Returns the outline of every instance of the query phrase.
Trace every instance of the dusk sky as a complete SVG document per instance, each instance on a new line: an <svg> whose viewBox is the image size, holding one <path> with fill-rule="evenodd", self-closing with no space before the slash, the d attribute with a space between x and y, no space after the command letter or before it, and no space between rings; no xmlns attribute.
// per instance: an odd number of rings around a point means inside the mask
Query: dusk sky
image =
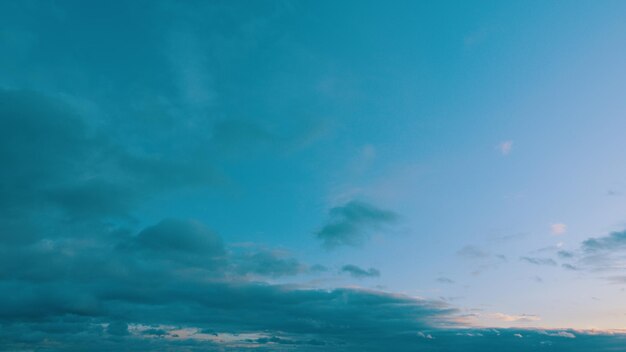
<svg viewBox="0 0 626 352"><path fill-rule="evenodd" d="M0 351L626 351L626 1L139 1L0 1Z"/></svg>

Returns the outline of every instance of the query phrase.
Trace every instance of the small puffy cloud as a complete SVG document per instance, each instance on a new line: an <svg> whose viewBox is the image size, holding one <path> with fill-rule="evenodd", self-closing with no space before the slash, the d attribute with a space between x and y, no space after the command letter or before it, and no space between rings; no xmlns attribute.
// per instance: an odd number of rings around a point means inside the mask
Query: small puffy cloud
<svg viewBox="0 0 626 352"><path fill-rule="evenodd" d="M567 229L567 228L566 224L562 223L554 223L550 225L550 230L553 235L561 235L566 233Z"/></svg>
<svg viewBox="0 0 626 352"><path fill-rule="evenodd" d="M367 203L359 201L350 201L344 205L332 208L329 213L329 220L323 228L316 233L316 237L322 241L325 248L330 249L343 245L354 246L360 245L369 237L372 232L381 230L384 226L392 224L396 222L398 218L397 214L388 210L384 210Z"/></svg>
<svg viewBox="0 0 626 352"><path fill-rule="evenodd" d="M379 277L380 275L380 271L374 268L364 269L355 265L348 264L350 265L345 265L341 268L341 272L349 273L352 277L359 278Z"/></svg>
<svg viewBox="0 0 626 352"><path fill-rule="evenodd" d="M500 143L497 147L498 151L504 156L508 155L511 151L512 150L513 142L512 140L508 140Z"/></svg>
<svg viewBox="0 0 626 352"><path fill-rule="evenodd" d="M549 258L528 257L523 256L525 257L520 257L520 260L529 263L536 265L551 266L556 266L557 264L553 259Z"/></svg>

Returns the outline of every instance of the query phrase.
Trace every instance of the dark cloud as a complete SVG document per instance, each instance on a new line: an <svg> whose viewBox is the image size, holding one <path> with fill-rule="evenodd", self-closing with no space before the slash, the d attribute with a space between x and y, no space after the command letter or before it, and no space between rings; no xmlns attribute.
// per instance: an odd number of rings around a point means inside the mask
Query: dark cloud
<svg viewBox="0 0 626 352"><path fill-rule="evenodd" d="M557 264L553 259L549 258L526 257L520 257L520 260L532 264L536 265L551 266L556 266Z"/></svg>
<svg viewBox="0 0 626 352"><path fill-rule="evenodd" d="M455 281L449 278L445 277L440 277L436 279L437 282L445 284L454 284L455 282Z"/></svg>
<svg viewBox="0 0 626 352"><path fill-rule="evenodd" d="M574 252L558 252L559 256L576 261L571 264L563 264L565 269L590 273L610 271L623 271L623 261L626 254L626 231L617 232L613 232L605 236L589 238L581 243L579 249Z"/></svg>
<svg viewBox="0 0 626 352"><path fill-rule="evenodd" d="M274 336L268 337L259 338L253 341L254 342L260 344L268 344L291 345L300 345L307 344L311 345L322 346L326 344L322 341L313 339L311 340L299 340L287 339Z"/></svg>
<svg viewBox="0 0 626 352"><path fill-rule="evenodd" d="M470 259L482 259L487 258L491 255L489 253L477 247L469 245L467 245L460 249L457 253L459 256Z"/></svg>
<svg viewBox="0 0 626 352"><path fill-rule="evenodd" d="M56 281L8 281L5 276L0 287L0 325L5 346L42 346L51 342L61 349L89 349L91 339L125 339L125 347L141 341L141 336L165 336L165 331L154 328L137 333L130 326L176 326L183 329L210 329L219 333L241 334L274 332L283 341L318 341L314 345L363 347L380 339L392 339L407 332L451 323L454 310L440 302L418 299L407 296L357 289L314 290L294 286L272 285L231 277L227 280L206 270L183 267L149 257L143 258L142 263L125 259L123 254L113 251L96 258L88 255L66 259L68 268L84 265L89 275L64 275L61 271ZM77 341L68 333L40 332L40 325L57 322L59 331L80 330L84 340ZM93 326L109 324L106 332L88 333ZM156 350L168 345L164 343L147 349ZM67 317L75 321L71 325L64 322ZM27 336L31 340L25 343L22 339Z"/></svg>
<svg viewBox="0 0 626 352"><path fill-rule="evenodd" d="M561 265L564 269L570 270L572 271L576 271L580 270L579 268L573 265L566 263L565 263Z"/></svg>
<svg viewBox="0 0 626 352"><path fill-rule="evenodd" d="M201 223L193 220L166 219L153 226L147 227L136 235L118 244L117 248L121 253L146 260L169 261L187 267L201 267L207 269L216 270L227 265L227 258L224 246L220 237Z"/></svg>
<svg viewBox="0 0 626 352"><path fill-rule="evenodd" d="M112 229L108 236L94 237L86 241L80 238L47 240L21 247L2 247L4 256L0 256L0 338L13 348L17 346L36 347L51 343L64 350L92 349L91 340L106 340L98 350L118 343L131 349L159 350L165 346L145 339L167 336L164 340L175 338L163 326L175 326L182 329L213 331L217 334L274 333L265 340L255 341L267 345L283 345L270 337L278 338L287 345L364 347L376 341L371 338L393 339L410 331L452 324L457 311L442 302L419 299L407 296L354 288L338 288L331 290L321 290L289 285L273 285L247 278L254 273L255 278L297 273L301 267L280 253L252 248L243 253L227 253L218 235L196 221L167 219L134 234ZM218 342L188 342L183 343L201 344L206 349ZM41 329L55 323L55 333ZM79 330L83 339L76 338L75 330Z"/></svg>
<svg viewBox="0 0 626 352"><path fill-rule="evenodd" d="M609 196L621 196L624 194L620 191L614 190L608 190L606 194Z"/></svg>
<svg viewBox="0 0 626 352"><path fill-rule="evenodd" d="M224 251L223 245L220 238L201 223L192 220L184 221L173 219L166 219L153 226L148 227L140 232L133 241L138 248L160 253L177 252L188 254L201 254L206 257L210 257L223 255Z"/></svg>
<svg viewBox="0 0 626 352"><path fill-rule="evenodd" d="M575 255L574 253L570 251L561 250L557 252L558 256L562 258L569 259L569 258L573 258Z"/></svg>
<svg viewBox="0 0 626 352"><path fill-rule="evenodd" d="M353 277L358 278L379 277L380 275L380 271L374 268L364 269L355 265L349 264L350 265L345 265L341 268L341 272L347 273L351 275Z"/></svg>
<svg viewBox="0 0 626 352"><path fill-rule="evenodd" d="M194 151L186 151L184 158L164 147L159 156L151 155L142 143L134 142L131 147L122 147L121 137L112 138L110 129L94 119L83 116L73 107L61 99L31 91L2 89L0 94L0 164L5 171L0 176L0 208L0 229L4 234L0 240L4 243L27 244L44 237L68 236L71 232L84 230L71 228L75 225L88 223L92 226L108 219L127 220L131 217L134 207L165 192L177 189L214 185L218 178L209 160Z"/></svg>
<svg viewBox="0 0 626 352"><path fill-rule="evenodd" d="M595 238L591 238L583 242L581 247L585 252L612 251L626 249L626 230L621 232L614 232L604 237Z"/></svg>
<svg viewBox="0 0 626 352"><path fill-rule="evenodd" d="M343 245L354 246L362 244L369 236L374 231L380 231L384 226L395 223L398 218L397 214L391 211L380 209L370 204L359 201L351 201L344 205L332 208L329 213L329 221L321 230L316 233L316 237L322 241L325 248L330 249Z"/></svg>
<svg viewBox="0 0 626 352"><path fill-rule="evenodd" d="M277 277L295 275L310 271L319 271L319 268L315 266L310 268L299 262L296 258L288 257L285 253L264 249L259 249L236 254L231 259L235 271L241 275L253 275L271 277Z"/></svg>

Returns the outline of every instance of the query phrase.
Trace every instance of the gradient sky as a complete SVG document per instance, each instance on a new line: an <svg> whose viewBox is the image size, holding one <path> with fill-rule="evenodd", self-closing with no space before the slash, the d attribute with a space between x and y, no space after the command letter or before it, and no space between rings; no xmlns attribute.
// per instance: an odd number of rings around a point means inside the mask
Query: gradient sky
<svg viewBox="0 0 626 352"><path fill-rule="evenodd" d="M0 250L0 350L266 350L339 351L388 350L461 351L487 350L626 351L626 137L626 1L0 1Z"/></svg>

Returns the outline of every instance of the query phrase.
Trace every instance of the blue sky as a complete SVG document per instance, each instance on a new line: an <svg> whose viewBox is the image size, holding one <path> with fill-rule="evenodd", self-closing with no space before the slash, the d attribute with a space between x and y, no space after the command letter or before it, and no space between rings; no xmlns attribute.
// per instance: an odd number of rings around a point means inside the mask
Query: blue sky
<svg viewBox="0 0 626 352"><path fill-rule="evenodd" d="M392 344L400 350L465 351L490 349L564 351L615 350L624 344L626 264L626 140L623 136L626 82L626 4L618 1L396 2L364 1L131 1L4 1L0 5L0 205L0 349L5 350L325 350L380 350Z"/></svg>

